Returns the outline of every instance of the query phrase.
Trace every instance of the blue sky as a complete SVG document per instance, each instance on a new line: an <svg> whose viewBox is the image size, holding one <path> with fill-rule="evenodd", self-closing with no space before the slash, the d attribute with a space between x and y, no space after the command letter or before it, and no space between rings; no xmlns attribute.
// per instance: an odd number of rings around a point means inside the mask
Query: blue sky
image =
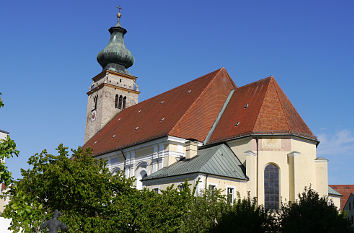
<svg viewBox="0 0 354 233"><path fill-rule="evenodd" d="M27 158L45 148L52 152L61 143L74 149L83 143L87 98L86 93L91 83L91 78L102 70L96 60L97 53L106 46L109 39L108 28L116 23L116 4L123 7L121 24L127 29L126 44L135 57L135 64L129 71L138 77L138 82L141 92L140 100L146 99L224 66L237 85L241 86L268 76L272 74L310 128L321 140L317 155L329 158L329 184L354 184L353 166L354 162L354 46L353 15L354 0L325 1L279 1L274 0L264 1L208 1L204 0L154 1L123 0L119 1L49 1L39 0L2 1L0 9L1 30L0 35L0 91L6 107L0 110L0 129L9 130L21 153L18 158L9 159L7 163L15 178L20 176L20 168L26 168Z"/></svg>

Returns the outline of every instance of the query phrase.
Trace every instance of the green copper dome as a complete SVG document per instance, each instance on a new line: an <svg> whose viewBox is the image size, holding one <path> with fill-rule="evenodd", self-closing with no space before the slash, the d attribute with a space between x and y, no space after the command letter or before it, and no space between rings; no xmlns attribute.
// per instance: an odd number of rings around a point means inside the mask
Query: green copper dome
<svg viewBox="0 0 354 233"><path fill-rule="evenodd" d="M115 26L110 28L109 31L111 35L110 40L108 44L102 51L98 53L97 58L98 63L102 66L103 70L110 70L121 73L128 74L127 68L131 67L134 62L134 58L129 50L125 47L124 40L124 36L127 31L125 28L121 27L119 21L120 17L120 13L118 13L118 22Z"/></svg>

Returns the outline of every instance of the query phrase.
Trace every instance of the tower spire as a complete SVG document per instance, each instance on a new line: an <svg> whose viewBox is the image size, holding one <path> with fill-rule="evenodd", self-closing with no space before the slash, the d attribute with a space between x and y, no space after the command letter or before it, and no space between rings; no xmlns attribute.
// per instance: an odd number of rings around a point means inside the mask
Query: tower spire
<svg viewBox="0 0 354 233"><path fill-rule="evenodd" d="M109 29L110 34L111 34L109 43L103 50L98 53L97 58L98 62L102 67L103 70L111 70L116 72L126 74L130 73L126 70L134 64L134 58L129 50L125 47L124 40L124 35L126 34L127 30L120 25L120 19L122 15L121 13L122 7L118 6L117 20L118 18L117 24Z"/></svg>

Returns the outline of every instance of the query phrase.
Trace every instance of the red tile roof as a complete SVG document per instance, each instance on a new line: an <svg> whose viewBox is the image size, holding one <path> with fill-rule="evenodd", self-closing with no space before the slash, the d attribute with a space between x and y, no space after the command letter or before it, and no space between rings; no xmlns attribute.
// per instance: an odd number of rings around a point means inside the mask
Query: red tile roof
<svg viewBox="0 0 354 233"><path fill-rule="evenodd" d="M276 133L293 134L317 140L315 137L282 91L273 77L266 78L239 88L238 89L224 68L222 68L197 79L128 108L117 114L114 118L86 143L83 147L93 147L93 155L98 155L169 135L189 139L193 138L199 141L204 141L217 118L231 90L235 90L208 143L220 142L229 139L248 134L271 134ZM238 126L234 126L236 122L240 122Z"/></svg>
<svg viewBox="0 0 354 233"><path fill-rule="evenodd" d="M114 118L87 142L84 147L92 147L94 155L102 154L139 143L169 135L184 138L192 138L202 142L207 135L221 109L230 91L236 88L236 87L224 68L217 70L185 84L130 107L117 114Z"/></svg>
<svg viewBox="0 0 354 233"><path fill-rule="evenodd" d="M269 77L238 88L233 95L215 129L208 143L213 143L250 134L274 134L278 133L283 134L291 134L305 137L316 140L316 138L292 105L273 77Z"/></svg>
<svg viewBox="0 0 354 233"><path fill-rule="evenodd" d="M341 211L342 211L351 193L354 193L354 185L328 185L336 191L343 195L340 198L340 207Z"/></svg>

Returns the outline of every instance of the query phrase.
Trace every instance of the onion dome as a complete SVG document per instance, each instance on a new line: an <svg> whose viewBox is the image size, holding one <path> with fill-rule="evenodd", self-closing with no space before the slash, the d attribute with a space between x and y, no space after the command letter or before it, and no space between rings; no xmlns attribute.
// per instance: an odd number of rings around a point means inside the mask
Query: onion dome
<svg viewBox="0 0 354 233"><path fill-rule="evenodd" d="M134 58L129 50L125 47L124 40L124 35L126 34L127 30L120 25L120 20L121 16L120 9L121 9L119 6L119 11L117 15L118 19L117 24L109 29L110 34L111 34L109 43L103 50L98 53L97 58L98 63L102 66L103 70L111 70L119 73L128 74L127 68L131 67L134 62Z"/></svg>

